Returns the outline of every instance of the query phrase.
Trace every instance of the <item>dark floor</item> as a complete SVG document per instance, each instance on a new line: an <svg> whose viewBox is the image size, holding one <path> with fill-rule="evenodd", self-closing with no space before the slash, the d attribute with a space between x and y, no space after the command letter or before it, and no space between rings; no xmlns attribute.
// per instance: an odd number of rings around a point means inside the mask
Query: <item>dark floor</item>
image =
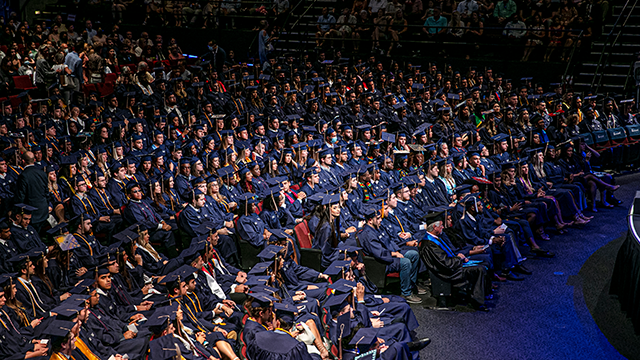
<svg viewBox="0 0 640 360"><path fill-rule="evenodd" d="M529 259L525 265L535 273L522 282L507 282L501 284L494 302L496 306L488 313L455 311L451 312L441 312L413 307L421 326L418 330L418 335L432 338L432 343L421 352L421 359L472 359L476 360L523 359L640 359L640 336L635 335L630 322L620 311L618 301L608 295L609 281L616 255L627 230L626 216L640 180L640 174L617 176L617 183L622 186L615 195L625 203L613 209L601 209L590 223L581 229L573 228L568 234L552 236L552 241L539 244L558 254L555 259ZM434 299L425 299L424 304L434 304Z"/></svg>

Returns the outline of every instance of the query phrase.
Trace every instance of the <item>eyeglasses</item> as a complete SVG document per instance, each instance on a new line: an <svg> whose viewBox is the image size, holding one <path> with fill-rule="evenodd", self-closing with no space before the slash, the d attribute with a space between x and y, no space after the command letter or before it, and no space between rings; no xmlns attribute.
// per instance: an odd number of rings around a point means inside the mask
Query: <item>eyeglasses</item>
<svg viewBox="0 0 640 360"><path fill-rule="evenodd" d="M140 191L142 190L133 190L132 192L133 194L138 193L142 192Z"/></svg>

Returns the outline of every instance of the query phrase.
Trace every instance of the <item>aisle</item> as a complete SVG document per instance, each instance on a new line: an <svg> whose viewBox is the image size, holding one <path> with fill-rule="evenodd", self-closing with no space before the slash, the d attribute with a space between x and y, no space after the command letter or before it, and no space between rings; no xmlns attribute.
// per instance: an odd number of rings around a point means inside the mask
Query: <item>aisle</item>
<svg viewBox="0 0 640 360"><path fill-rule="evenodd" d="M542 242L542 246L556 253L556 259L529 259L525 265L535 273L522 282L507 282L501 284L494 302L496 306L489 313L471 312L438 312L417 307L413 307L421 326L418 330L418 335L432 338L432 342L421 354L421 359L468 359L481 360L520 359L625 359L613 347L599 329L589 312L583 296L582 279L579 273L583 265L596 250L627 233L626 214L640 182L640 173L617 177L617 183L623 186L615 195L625 203L613 209L600 209L592 222L581 229L573 228L567 235L555 235L550 242Z"/></svg>

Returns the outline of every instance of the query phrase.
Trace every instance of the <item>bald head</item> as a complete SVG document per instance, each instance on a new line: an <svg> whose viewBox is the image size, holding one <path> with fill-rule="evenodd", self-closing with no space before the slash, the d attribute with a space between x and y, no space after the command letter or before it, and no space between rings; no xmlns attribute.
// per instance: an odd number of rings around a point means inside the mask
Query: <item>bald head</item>
<svg viewBox="0 0 640 360"><path fill-rule="evenodd" d="M33 152L29 151L23 153L21 157L25 164L26 165L30 165L34 164L35 160Z"/></svg>

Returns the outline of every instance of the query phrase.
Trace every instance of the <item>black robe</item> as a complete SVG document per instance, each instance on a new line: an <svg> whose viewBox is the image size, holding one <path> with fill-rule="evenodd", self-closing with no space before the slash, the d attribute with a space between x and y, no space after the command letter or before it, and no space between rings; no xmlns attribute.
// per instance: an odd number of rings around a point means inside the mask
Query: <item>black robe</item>
<svg viewBox="0 0 640 360"><path fill-rule="evenodd" d="M479 265L467 267L463 267L463 261L453 253L449 254L440 246L434 242L427 239L433 237L429 233L425 238L421 245L420 252L421 258L428 268L444 280L450 282L455 287L466 289L470 297L479 305L483 305L485 298L486 276L486 270L483 266Z"/></svg>

